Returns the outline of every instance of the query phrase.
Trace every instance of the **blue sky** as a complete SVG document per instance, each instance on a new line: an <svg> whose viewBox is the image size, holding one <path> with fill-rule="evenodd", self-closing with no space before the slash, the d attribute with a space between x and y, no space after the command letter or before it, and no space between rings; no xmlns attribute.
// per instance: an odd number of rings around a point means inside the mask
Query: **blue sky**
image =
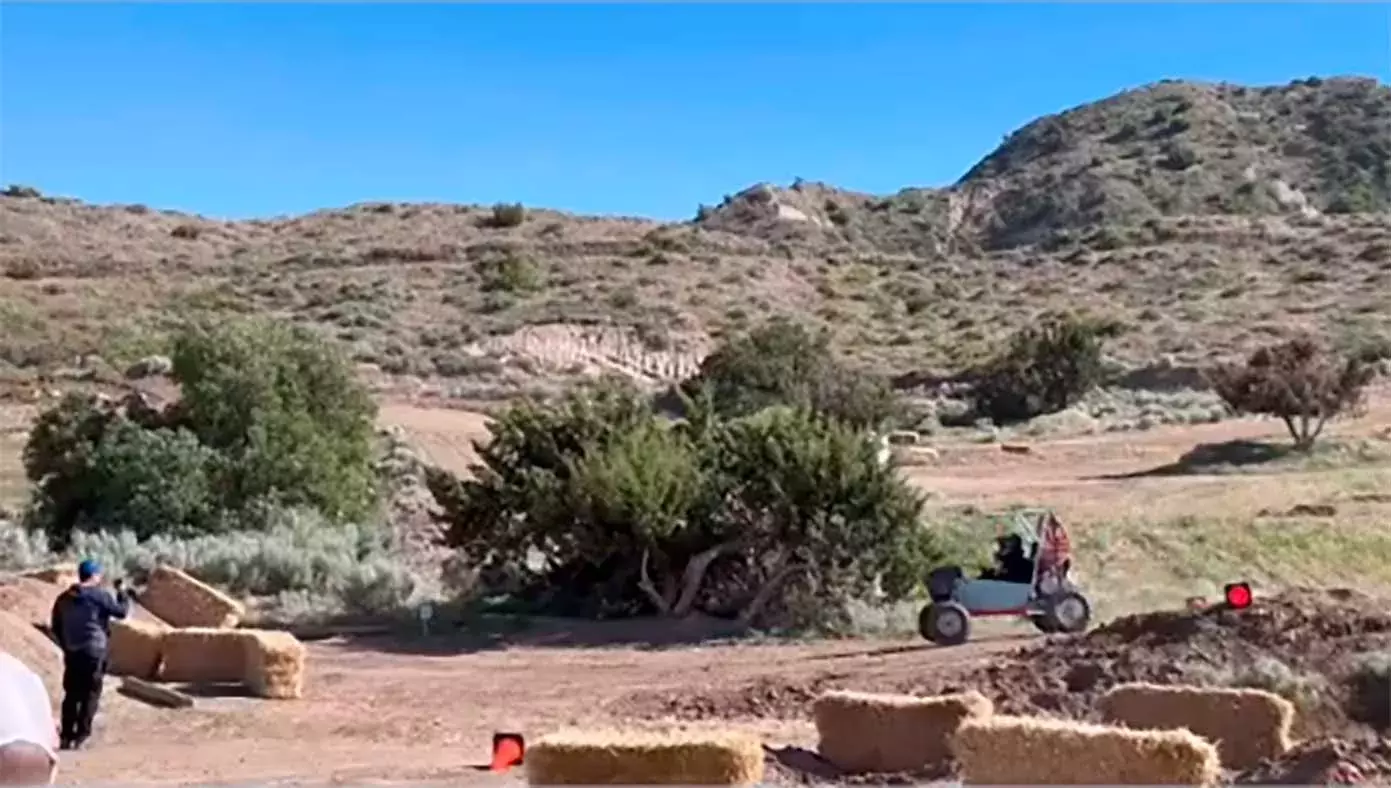
<svg viewBox="0 0 1391 788"><path fill-rule="evenodd" d="M1391 4L755 5L190 4L94 5L0 3L0 180L96 202L136 202L233 218L294 213L370 200L517 202L583 212L688 219L697 207L759 181L786 183L798 176L871 192L952 182L1013 129L1035 117L1166 77L1268 84L1314 75L1363 74L1391 81Z"/></svg>

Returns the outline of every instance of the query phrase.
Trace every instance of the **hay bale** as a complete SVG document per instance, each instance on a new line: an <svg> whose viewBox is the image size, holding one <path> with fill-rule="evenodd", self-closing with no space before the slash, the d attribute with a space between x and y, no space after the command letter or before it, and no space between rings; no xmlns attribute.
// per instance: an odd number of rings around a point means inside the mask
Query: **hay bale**
<svg viewBox="0 0 1391 788"><path fill-rule="evenodd" d="M21 573L21 577L36 580L65 588L78 582L77 571L65 565L57 565L46 568L31 570Z"/></svg>
<svg viewBox="0 0 1391 788"><path fill-rule="evenodd" d="M1290 701L1266 690L1131 683L1115 687L1099 698L1098 707L1104 719L1130 728L1155 730L1185 728L1215 744L1224 767L1239 770L1251 768L1265 760L1283 756L1292 747L1291 734L1296 709Z"/></svg>
<svg viewBox="0 0 1391 788"><path fill-rule="evenodd" d="M764 755L761 742L752 736L730 732L675 732L574 730L550 734L529 745L524 761L528 782L535 785L673 785L751 785L761 783L764 775Z"/></svg>
<svg viewBox="0 0 1391 788"><path fill-rule="evenodd" d="M162 637L162 660L157 676L160 681L195 683L218 683L241 682L245 680L247 649L256 636L254 631L214 628L183 628L167 630Z"/></svg>
<svg viewBox="0 0 1391 788"><path fill-rule="evenodd" d="M865 693L835 690L824 693L813 703L813 713L819 737L818 751L824 758L847 772L916 772L947 767L951 757L950 738L965 719L989 717L994 711L991 701L977 692L929 697Z"/></svg>
<svg viewBox="0 0 1391 788"><path fill-rule="evenodd" d="M1145 731L1043 718L996 716L981 719L966 719L953 738L952 747L962 781L968 784L1013 785L1214 785L1221 774L1216 746L1187 730Z"/></svg>
<svg viewBox="0 0 1391 788"><path fill-rule="evenodd" d="M297 699L303 696L304 677L307 648L289 632L264 630L245 630L253 635L246 647L246 663L243 674L248 687L259 697L274 699Z"/></svg>
<svg viewBox="0 0 1391 788"><path fill-rule="evenodd" d="M191 628L235 628L245 614L245 607L233 598L179 570L161 565L151 572L146 589L140 596L142 604L158 617L176 627Z"/></svg>
<svg viewBox="0 0 1391 788"><path fill-rule="evenodd" d="M6 610L0 610L0 651L8 652L40 676L55 706L61 700L63 663L62 653L58 646L30 623Z"/></svg>
<svg viewBox="0 0 1391 788"><path fill-rule="evenodd" d="M130 618L112 622L109 650L109 661L108 672L113 675L133 677L143 679L153 679L158 675L163 649L163 638L170 627L162 622L145 619Z"/></svg>

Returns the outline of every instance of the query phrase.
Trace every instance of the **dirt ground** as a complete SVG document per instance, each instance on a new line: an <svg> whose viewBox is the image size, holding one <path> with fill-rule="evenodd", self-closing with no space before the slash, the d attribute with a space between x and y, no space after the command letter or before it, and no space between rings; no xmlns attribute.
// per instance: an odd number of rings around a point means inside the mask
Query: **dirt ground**
<svg viewBox="0 0 1391 788"><path fill-rule="evenodd" d="M613 723L626 717L635 693L700 693L776 674L779 678L889 672L902 678L954 669L1020 645L1019 635L1002 634L955 650L935 650L918 642L885 643L843 642L799 645L723 645L664 648L548 645L546 635L533 634L512 648L479 647L468 639L331 641L310 644L311 673L304 700L275 702L228 696L200 698L192 710L164 711L125 701L102 717L91 748L64 759L63 781L77 784L272 781L447 781L485 784L515 781L520 775L496 776L477 768L487 763L492 732L513 730L533 736L559 727ZM815 735L806 722L750 718L742 723L772 744L811 745ZM591 624L584 639L590 642L622 636ZM554 631L554 638L572 642L574 633Z"/></svg>
<svg viewBox="0 0 1391 788"><path fill-rule="evenodd" d="M533 736L561 727L640 721L644 724L709 724L718 717L758 731L770 745L809 746L815 734L805 716L787 712L823 686L941 687L982 680L992 665L1019 683L1037 656L1009 657L1007 652L1038 642L1029 628L1007 622L984 626L968 646L940 650L913 639L799 643L682 645L683 633L655 633L642 622L586 625L578 629L541 625L501 641L468 634L413 638L337 639L311 643L306 699L278 702L207 693L192 710L160 711L126 699L108 704L91 749L64 758L60 780L73 784L120 783L399 781L484 784L516 782L520 775L496 776L478 768L487 762L491 733L511 729ZM1115 511L1144 508L1175 516L1220 507L1255 510L1304 502L1322 470L1313 469L1280 477L1193 474L1121 478L1174 462L1197 444L1279 436L1278 423L1238 421L1211 425L1032 442L1030 452L1016 455L991 444L942 446L934 463L910 469L911 476L943 502L991 505L1028 501L1056 507L1081 527ZM462 470L473 457L467 441L482 436L483 419L475 414L392 403L383 408L383 420L403 427L431 460ZM1372 436L1391 422L1391 397L1380 391L1367 417L1337 428L1341 436ZM1105 659L1122 662L1129 645L1114 641ZM1047 661L1050 671L1077 657L1079 652ZM1309 759L1329 758L1332 750L1313 748ZM632 645L655 638L671 644ZM1185 651L1181 643L1165 659Z"/></svg>

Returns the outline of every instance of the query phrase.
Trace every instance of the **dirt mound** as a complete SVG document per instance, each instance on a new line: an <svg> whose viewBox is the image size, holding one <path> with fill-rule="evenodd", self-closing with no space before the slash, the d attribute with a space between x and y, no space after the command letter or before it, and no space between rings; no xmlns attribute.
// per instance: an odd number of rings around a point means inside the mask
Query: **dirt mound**
<svg viewBox="0 0 1391 788"><path fill-rule="evenodd" d="M1055 714L1078 719L1094 719L1096 697L1111 687L1124 682L1187 683L1217 680L1224 683L1255 665L1278 661L1288 677L1312 677L1318 690L1303 701L1298 732L1304 736L1365 734L1366 728L1348 719L1348 678L1355 655L1391 649L1391 615L1381 612L1391 607L1358 592L1295 590L1257 603L1244 611L1159 612L1122 618L1080 637L1059 637L1003 655L986 664L964 663L956 669L928 669L919 651L909 650L880 662L873 670L830 672L788 680L769 675L741 687L714 687L703 693L649 694L631 697L625 709L644 716L696 719L752 717L807 718L812 699L824 689L839 688L931 694L976 689L990 697L1001 712L1013 714ZM900 661L896 668L884 666L890 659Z"/></svg>
<svg viewBox="0 0 1391 788"><path fill-rule="evenodd" d="M1385 783L1391 776L1391 741L1383 739L1362 739L1346 740L1325 738L1300 743L1282 758L1264 764L1237 776L1234 783L1249 785L1311 785Z"/></svg>
<svg viewBox="0 0 1391 788"><path fill-rule="evenodd" d="M6 610L0 610L0 651L8 652L40 675L52 699L61 698L62 676L62 655L58 647L42 632L30 623Z"/></svg>
<svg viewBox="0 0 1391 788"><path fill-rule="evenodd" d="M53 604L63 589L58 585L27 577L16 577L0 580L0 609L28 623L40 626L47 626L50 620Z"/></svg>
<svg viewBox="0 0 1391 788"><path fill-rule="evenodd" d="M1003 663L987 666L960 677L960 685L982 689L1007 713L1061 712L1069 716L1090 717L1096 696L1116 684L1133 681L1175 683L1230 678L1261 665L1278 663L1290 678L1318 677L1321 688L1315 697L1307 698L1300 728L1305 735L1343 733L1348 729L1346 683L1354 655L1391 649L1391 619L1385 603L1351 590L1299 590L1260 601L1247 610L1169 611L1124 617L1079 638L1056 638L1046 644L1022 650ZM1264 679L1278 686L1281 676L1272 674Z"/></svg>

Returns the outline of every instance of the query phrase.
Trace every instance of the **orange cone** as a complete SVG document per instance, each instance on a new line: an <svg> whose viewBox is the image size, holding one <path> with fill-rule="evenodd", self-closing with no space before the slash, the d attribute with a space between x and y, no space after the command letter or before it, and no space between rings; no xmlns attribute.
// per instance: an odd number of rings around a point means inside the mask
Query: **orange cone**
<svg viewBox="0 0 1391 788"><path fill-rule="evenodd" d="M506 772L511 768L522 763L524 756L524 740L522 734L506 733L495 733L493 737L493 753L490 771L495 772Z"/></svg>

